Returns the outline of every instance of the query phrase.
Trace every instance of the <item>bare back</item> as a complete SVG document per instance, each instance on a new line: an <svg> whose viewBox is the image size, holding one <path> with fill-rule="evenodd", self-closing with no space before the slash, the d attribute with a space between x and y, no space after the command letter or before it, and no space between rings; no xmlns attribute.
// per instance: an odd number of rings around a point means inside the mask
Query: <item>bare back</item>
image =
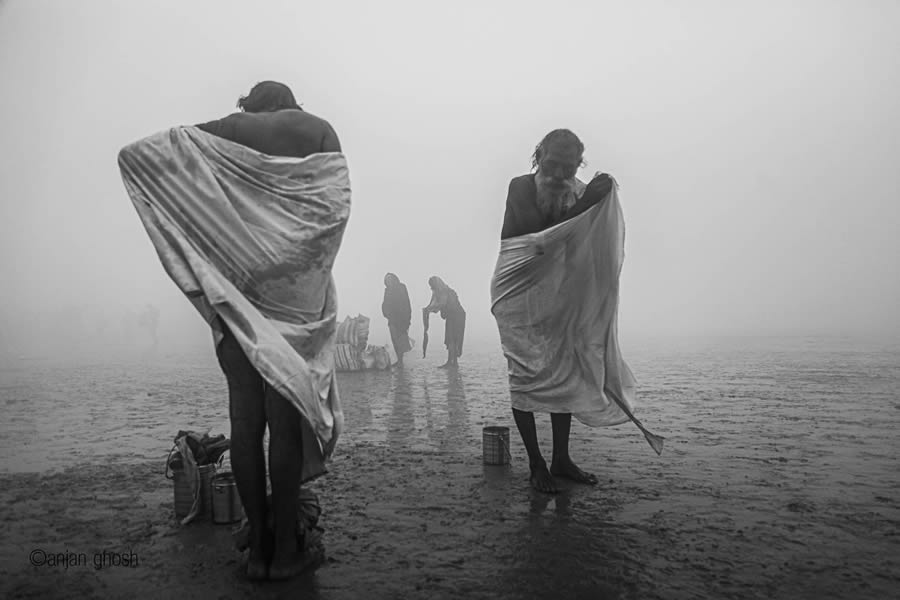
<svg viewBox="0 0 900 600"><path fill-rule="evenodd" d="M341 147L336 132L327 121L302 110L291 109L270 112L250 113L245 112L235 113L221 119L197 125L197 127L209 133L249 147L259 152L274 156L285 156L301 158L320 152L341 152Z"/></svg>

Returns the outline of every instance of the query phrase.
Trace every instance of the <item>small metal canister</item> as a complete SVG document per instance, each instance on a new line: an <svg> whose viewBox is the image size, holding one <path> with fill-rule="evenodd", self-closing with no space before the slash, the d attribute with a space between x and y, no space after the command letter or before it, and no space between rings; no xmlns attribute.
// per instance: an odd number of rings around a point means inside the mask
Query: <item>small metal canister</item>
<svg viewBox="0 0 900 600"><path fill-rule="evenodd" d="M509 428L500 426L488 426L483 428L483 461L485 465L507 465L510 461L510 453L509 449L510 437Z"/></svg>
<svg viewBox="0 0 900 600"><path fill-rule="evenodd" d="M212 480L212 515L214 523L232 523L243 519L243 509L233 473L225 472L214 476Z"/></svg>

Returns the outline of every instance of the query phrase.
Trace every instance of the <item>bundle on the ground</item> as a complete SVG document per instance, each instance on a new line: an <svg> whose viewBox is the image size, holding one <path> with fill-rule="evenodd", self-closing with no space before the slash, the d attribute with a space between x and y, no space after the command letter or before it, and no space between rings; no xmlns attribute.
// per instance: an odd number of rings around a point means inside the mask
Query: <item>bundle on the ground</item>
<svg viewBox="0 0 900 600"><path fill-rule="evenodd" d="M647 431L634 416L635 378L621 355L617 335L617 315L619 295L619 277L624 258L624 223L616 189L614 185L611 193L600 203L580 215L542 231L502 240L501 247L492 282L492 311L497 321L504 353L508 361L509 381L513 407L524 411L570 413L588 426L609 426L633 420L658 454L662 449L662 438Z"/></svg>
<svg viewBox="0 0 900 600"><path fill-rule="evenodd" d="M174 439L174 445L168 456L166 464L166 477L172 470L176 488L176 516L179 516L177 504L179 473L184 477L190 490L192 500L190 508L182 518L180 522L184 525L189 523L200 514L203 503L201 497L203 482L201 478L200 467L208 467L215 474L217 461L230 449L230 441L222 434L212 437L207 433L202 434L192 431L179 430Z"/></svg>
<svg viewBox="0 0 900 600"><path fill-rule="evenodd" d="M369 333L370 319L360 314L355 317L348 317L338 324L336 335L336 344L347 345L359 350L363 349L367 346Z"/></svg>
<svg viewBox="0 0 900 600"><path fill-rule="evenodd" d="M380 370L390 368L391 360L387 347L370 345L368 343L370 319L361 314L356 317L348 317L338 325L336 337L335 352L335 367L337 371L355 371L373 369Z"/></svg>
<svg viewBox="0 0 900 600"><path fill-rule="evenodd" d="M230 441L223 433L213 437L207 433L201 434L194 431L188 431L180 430L173 439L175 445L168 461L168 467L173 470L185 469L185 455L198 467L210 464L216 464L224 453L230 449Z"/></svg>
<svg viewBox="0 0 900 600"><path fill-rule="evenodd" d="M324 560L324 546L322 542L323 528L317 524L322 511L317 495L309 489L300 488L297 500L297 510L296 533L298 550L307 557L307 560L314 562ZM250 531L249 521L244 517L239 528L231 533L236 549L241 552L249 547ZM274 514L271 508L271 494L267 498L269 510L267 510L267 528L274 533Z"/></svg>
<svg viewBox="0 0 900 600"><path fill-rule="evenodd" d="M233 334L251 363L268 383L297 408L315 432L326 457L331 451L344 422L334 377L333 349L336 320L336 296L331 270L349 216L350 188L346 161L341 153L320 153L303 159L269 156L191 127L180 127L156 134L125 147L118 156L124 184L166 271L211 326L217 343L223 338L218 316Z"/></svg>

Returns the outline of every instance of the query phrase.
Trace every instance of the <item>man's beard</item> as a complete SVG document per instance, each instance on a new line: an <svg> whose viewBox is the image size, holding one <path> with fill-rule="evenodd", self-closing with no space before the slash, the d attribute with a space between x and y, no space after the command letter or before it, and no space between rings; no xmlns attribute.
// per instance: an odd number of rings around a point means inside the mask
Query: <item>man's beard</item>
<svg viewBox="0 0 900 600"><path fill-rule="evenodd" d="M564 180L559 187L551 187L549 178L545 179L537 175L535 179L537 191L537 205L543 214L551 216L555 219L561 217L563 213L575 203L575 179Z"/></svg>

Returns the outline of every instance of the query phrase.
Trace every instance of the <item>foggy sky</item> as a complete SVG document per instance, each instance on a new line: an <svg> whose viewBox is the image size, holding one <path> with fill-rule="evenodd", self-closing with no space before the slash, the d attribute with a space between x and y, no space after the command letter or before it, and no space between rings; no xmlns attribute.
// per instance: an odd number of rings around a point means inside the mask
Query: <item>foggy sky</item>
<svg viewBox="0 0 900 600"><path fill-rule="evenodd" d="M846 2L562 2L487 1L457 2L155 2L10 0L0 6L0 343L13 352L59 338L75 346L151 335L142 315L157 310L160 342L208 343L209 331L163 270L121 182L115 156L123 145L169 127L206 121L234 112L236 99L258 81L271 78L289 84L306 110L330 120L338 132L349 163L353 192L351 217L335 267L340 317L362 313L373 318L372 343L389 343L380 309L385 271L395 272L407 284L415 311L429 301L428 276L436 273L455 289L468 313L469 340L498 341L489 303L489 283L496 259L509 179L529 171L532 148L551 128L571 127L586 144L584 180L600 169L618 178L626 226L626 258L621 281L620 338L646 334L900 334L900 170L900 3L892 1ZM411 334L419 339L422 326L415 317Z"/></svg>

